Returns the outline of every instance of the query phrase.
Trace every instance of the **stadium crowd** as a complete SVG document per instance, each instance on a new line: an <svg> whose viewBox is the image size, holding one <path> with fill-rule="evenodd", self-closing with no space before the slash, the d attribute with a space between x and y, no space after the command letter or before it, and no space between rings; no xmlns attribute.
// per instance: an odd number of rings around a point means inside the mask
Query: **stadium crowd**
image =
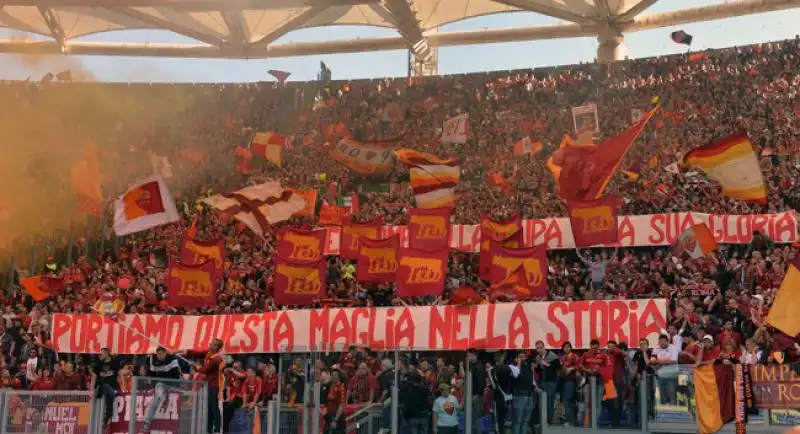
<svg viewBox="0 0 800 434"><path fill-rule="evenodd" d="M402 165L380 179L361 177L327 156L325 145L344 133L338 126L358 140L398 140L401 146L445 156L456 155L462 170L453 224L476 224L483 213L502 218L520 211L524 219L566 215L544 161L573 127L570 107L596 102L603 140L630 126L632 109L648 110L656 100L662 108L629 153L621 169L639 174L638 179L618 173L606 189L623 200L622 215L685 211L731 214L769 213L796 209L800 193L800 123L800 39L673 56L545 69L425 78L317 83L218 85L132 85L76 84L50 86L14 83L1 84L0 127L19 137L64 130L63 144L92 138L101 150L104 168L115 175L104 184L105 192L120 191L133 179L151 171L150 151L170 158L182 222L117 240L98 230L78 231L66 254L63 240L48 248L44 268L17 258L14 279L38 273L66 278L64 291L38 304L15 284L1 295L5 325L0 331L0 387L40 390L92 390L109 366L86 355L56 354L49 349L49 314L60 312L90 312L95 302L108 292L124 303L126 312L192 314L258 312L288 308L275 305L271 297L274 239L269 233L266 243L242 226L212 212L196 199L259 179L279 179L287 187L322 189L321 201L358 195L358 220L384 215L388 224L405 224L405 210L414 204ZM677 402L677 364L716 363L791 363L800 361L800 344L766 326L764 318L796 249L758 236L748 245L723 245L713 257L696 260L673 258L665 248L597 249L593 252L549 251L548 300L582 300L668 297L670 321L658 348L648 349L645 343L601 342L579 355L568 348L517 353L417 354L404 356L401 367L364 347L321 359L311 371L287 354L239 357L226 369L228 402L247 407L273 399L281 382L284 402L302 403L305 380L310 374L324 383L332 431L344 432L337 408L345 403L379 403L386 399L395 368L403 372L401 393L415 396L403 410L403 419L429 418L432 410L443 434L450 434L453 420L445 409L464 405L464 359L475 364L472 392L506 407L499 390L513 394L515 433L522 434L536 413L523 397L538 389L548 391L550 409L561 401L561 423L577 425L581 386L591 376L611 377L623 393L610 410L615 424L635 400L634 385L646 374L661 373L658 386L662 402ZM152 253L161 248L175 255L178 239L197 215L199 239L226 239L228 265L216 308L193 310L168 305L164 284L165 270L153 264ZM759 153L769 187L768 204L754 206L722 197L719 187L700 174L676 173L666 169L690 148L745 129ZM445 294L435 300L398 299L391 285L357 284L352 262L329 257L329 305L378 306L451 303L453 291L466 284L485 296L486 284L477 277L477 254L452 252ZM251 175L236 173L233 152L236 145L246 147L254 131L275 131L292 138L282 169L263 161ZM464 145L439 142L443 120L460 113L470 114L470 138ZM131 375L146 374L150 366L145 358L120 359L113 369L113 388L129 388ZM526 135L545 145L536 155L514 156L511 145ZM51 177L44 155L28 169L32 180ZM511 194L485 182L490 171L500 173L511 183ZM702 294L680 293L678 285L709 284L716 290ZM91 119L78 113L100 106L113 95L114 110L91 112ZM384 108L394 102L403 109L398 119L385 120ZM285 372L276 373L276 357L287 357ZM480 404L472 414L482 415L492 406ZM197 374L204 366L185 367L185 373ZM47 182L54 189L69 182Z"/></svg>

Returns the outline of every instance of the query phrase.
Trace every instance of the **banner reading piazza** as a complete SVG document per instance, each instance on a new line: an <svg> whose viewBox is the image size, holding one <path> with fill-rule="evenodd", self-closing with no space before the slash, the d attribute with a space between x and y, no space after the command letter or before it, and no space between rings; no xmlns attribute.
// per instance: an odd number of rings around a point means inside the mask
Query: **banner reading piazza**
<svg viewBox="0 0 800 434"><path fill-rule="evenodd" d="M436 306L369 308L342 308L278 311L255 314L195 316L135 314L120 314L116 321L110 317L96 314L54 314L52 321L52 341L54 351L68 353L99 353L104 346L117 354L149 354L156 351L156 342L171 350L205 350L213 338L221 338L228 354L341 350L357 344L376 350L392 350L532 349L537 340L543 340L548 348L560 348L564 342L570 341L576 349L589 347L590 340L596 338L603 342L614 340L636 346L641 338L646 338L655 346L661 330L666 327L666 299L600 301L503 303L472 306Z"/></svg>
<svg viewBox="0 0 800 434"><path fill-rule="evenodd" d="M674 244L683 231L696 224L705 223L718 243L735 244L746 244L752 241L753 234L756 230L776 243L794 243L800 241L794 211L771 214L745 215L717 215L689 212L618 217L618 247L645 246L665 246ZM574 249L575 245L569 218L553 218L522 220L523 238L523 246L532 246L545 244L549 250ZM454 250L472 252L480 252L481 231L478 225L451 225L449 247ZM325 255L339 255L341 229L328 227L326 236ZM383 237L400 234L401 246L406 248L409 243L409 234L406 226L383 226Z"/></svg>

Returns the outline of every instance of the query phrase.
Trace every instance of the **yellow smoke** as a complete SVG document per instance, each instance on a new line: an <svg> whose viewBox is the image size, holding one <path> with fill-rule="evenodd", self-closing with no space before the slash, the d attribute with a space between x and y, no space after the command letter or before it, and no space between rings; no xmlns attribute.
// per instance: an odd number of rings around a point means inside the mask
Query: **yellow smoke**
<svg viewBox="0 0 800 434"><path fill-rule="evenodd" d="M158 152L164 138L152 133L153 129L183 115L192 102L190 96L181 89L151 88L147 85L107 84L98 83L94 74L75 56L53 55L12 54L2 56L2 65L24 70L30 75L31 81L0 84L0 177L0 239L28 239L35 235L49 236L54 233L64 233L70 226L82 232L87 218L77 210L77 201L70 185L70 169L83 158L83 146L87 139L93 140L99 152L104 197L118 194L131 180L152 173L149 156L140 150L145 142ZM48 73L56 74L66 70L70 70L74 84L53 83L49 85L40 83L41 77ZM175 165L175 157L171 156L175 175L171 184L180 179L180 168Z"/></svg>

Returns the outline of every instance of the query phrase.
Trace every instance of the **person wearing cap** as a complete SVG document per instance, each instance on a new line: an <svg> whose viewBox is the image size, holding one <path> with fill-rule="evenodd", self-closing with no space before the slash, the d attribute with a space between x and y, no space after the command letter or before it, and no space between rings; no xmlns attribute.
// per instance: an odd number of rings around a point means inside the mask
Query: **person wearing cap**
<svg viewBox="0 0 800 434"><path fill-rule="evenodd" d="M720 348L715 344L713 335L706 334L701 341L701 345L702 351L698 360L695 366L709 365L714 364L719 357L720 352Z"/></svg>

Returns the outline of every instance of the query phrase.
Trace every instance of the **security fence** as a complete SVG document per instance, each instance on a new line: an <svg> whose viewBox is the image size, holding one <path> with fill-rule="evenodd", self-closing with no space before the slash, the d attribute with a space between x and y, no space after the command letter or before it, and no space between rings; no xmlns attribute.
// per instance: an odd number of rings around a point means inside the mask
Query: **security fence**
<svg viewBox="0 0 800 434"><path fill-rule="evenodd" d="M458 365L460 373L452 378L439 378L452 387L442 389L438 399L432 390L438 381L420 381L417 371L427 358L426 354L389 353L383 360L385 372L379 376L379 384L370 383L367 376L362 390L358 367L346 385L314 367L323 365L315 355L278 354L277 369L281 379L270 402L237 406L224 403L229 434L430 434L436 423L438 434L491 434L499 431L506 434L593 433L697 433L698 423L693 367L681 366L667 374L646 376L642 381L599 383L595 377L552 383L541 381L527 394L524 388L494 392L480 386L491 383L485 366L467 358ZM116 395L107 413L103 397L89 392L23 391L0 389L0 433L99 434L138 434L144 432L163 434L198 434L207 432L211 400L205 382L168 380L137 377L130 392ZM781 434L787 426L800 424L800 414L795 407L775 410L755 409L748 415L747 432L757 434ZM774 371L775 389L767 381L756 386L756 395L775 392L776 396L800 384L797 373L778 367ZM719 432L735 433L735 424L730 423ZM790 388L780 389L781 374ZM337 384L345 395L337 395Z"/></svg>

